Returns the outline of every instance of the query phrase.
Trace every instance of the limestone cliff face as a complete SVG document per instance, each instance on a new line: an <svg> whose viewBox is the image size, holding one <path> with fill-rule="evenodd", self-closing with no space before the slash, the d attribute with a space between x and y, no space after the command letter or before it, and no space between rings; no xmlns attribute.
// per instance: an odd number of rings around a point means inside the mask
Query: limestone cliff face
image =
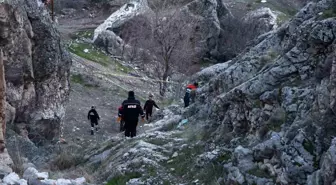
<svg viewBox="0 0 336 185"><path fill-rule="evenodd" d="M189 183L202 184L289 184L302 184L317 185L336 184L335 172L336 140L335 109L336 57L336 5L334 0L321 0L309 3L289 21L275 30L259 36L245 51L231 61L207 68L197 74L193 80L198 81L200 85L196 102L187 108L171 107L171 110L163 110L154 123L156 127L141 135L135 140L126 141L118 138L104 146L99 150L93 150L88 158L89 164L100 172L109 172L102 175L111 178L116 177L118 173L137 172L141 174L137 180L150 184L169 182L169 184ZM98 164L110 164L104 166Z"/></svg>
<svg viewBox="0 0 336 185"><path fill-rule="evenodd" d="M324 162L330 160L334 153L334 141L336 128L334 124L335 117L335 69L336 23L335 16L325 15L330 11L336 12L334 2L329 0L322 0L310 3L304 8L289 22L283 25L275 31L265 34L256 39L253 47L247 48L244 53L227 63L216 66L199 73L197 80L207 82L199 96L201 104L193 108L201 115L210 115L208 118L215 129L210 140L216 143L226 142L224 138L228 135L233 138L242 137L243 142L227 142L227 146L235 148L240 144L246 149L235 149L236 158L236 162L226 166L230 173L225 181L246 182L261 182L260 177L251 181L251 170L266 169L276 181L285 184L319 184L323 182L330 184L335 183L335 178L328 175L320 175L334 173L335 167ZM243 174L244 178L239 179L237 174Z"/></svg>
<svg viewBox="0 0 336 185"><path fill-rule="evenodd" d="M35 142L41 142L47 140L52 140L58 133L60 124L64 115L64 105L67 99L69 92L69 75L71 63L71 59L66 51L62 47L59 34L51 20L47 11L39 0L23 1L25 0L17 0L13 1L5 1L0 4L0 47L4 52L4 58L6 85L6 91L7 111L8 117L7 122L23 125L23 129L27 130L29 138Z"/></svg>

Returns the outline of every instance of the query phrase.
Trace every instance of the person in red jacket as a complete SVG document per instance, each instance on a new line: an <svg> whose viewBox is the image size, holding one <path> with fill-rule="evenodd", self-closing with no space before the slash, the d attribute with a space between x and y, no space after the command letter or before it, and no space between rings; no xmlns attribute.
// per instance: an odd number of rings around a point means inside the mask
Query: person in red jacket
<svg viewBox="0 0 336 185"><path fill-rule="evenodd" d="M186 88L186 92L184 97L184 101L185 107L188 107L190 102L190 98L192 101L193 102L195 98L196 92L195 92L198 87L198 83L196 82L193 84L188 84Z"/></svg>
<svg viewBox="0 0 336 185"><path fill-rule="evenodd" d="M152 116L153 106L154 106L159 109L159 108L156 103L152 98L153 98L153 96L151 93L149 96L149 100L146 101L144 107L144 109L146 114L146 118L147 122L149 118L150 117Z"/></svg>

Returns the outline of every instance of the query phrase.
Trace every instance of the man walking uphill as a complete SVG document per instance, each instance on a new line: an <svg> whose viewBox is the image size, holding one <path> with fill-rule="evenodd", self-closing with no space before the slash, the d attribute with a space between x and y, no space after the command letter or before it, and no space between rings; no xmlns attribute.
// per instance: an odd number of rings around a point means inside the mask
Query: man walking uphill
<svg viewBox="0 0 336 185"><path fill-rule="evenodd" d="M95 111L95 106L92 106L90 111L88 113L88 118L91 122L91 135L94 135L94 127L96 124L96 131L98 131L98 121L100 118L96 110Z"/></svg>
<svg viewBox="0 0 336 185"><path fill-rule="evenodd" d="M198 88L198 83L196 82L193 84L189 84L186 89L186 92L184 98L185 107L188 107L190 103L190 100L192 100L192 104L195 100L196 93L196 89Z"/></svg>
<svg viewBox="0 0 336 185"><path fill-rule="evenodd" d="M151 93L149 96L149 100L146 101L144 107L144 109L146 114L146 118L147 122L149 118L150 117L152 116L153 106L154 106L159 109L159 108L156 104L154 100L153 99L152 100L153 96Z"/></svg>
<svg viewBox="0 0 336 185"><path fill-rule="evenodd" d="M135 99L135 96L133 91L129 91L128 94L128 99L123 102L122 105L123 106L122 111L122 116L125 122L125 136L128 137L132 137L136 136L136 128L138 123L138 119L139 115L144 119L144 114L139 101Z"/></svg>

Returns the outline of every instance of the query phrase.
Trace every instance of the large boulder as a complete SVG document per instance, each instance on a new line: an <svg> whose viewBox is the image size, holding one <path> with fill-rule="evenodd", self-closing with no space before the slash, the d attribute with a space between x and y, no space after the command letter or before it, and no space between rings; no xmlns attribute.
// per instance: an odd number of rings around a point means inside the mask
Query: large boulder
<svg viewBox="0 0 336 185"><path fill-rule="evenodd" d="M69 92L69 75L71 63L71 59L66 51L62 46L59 34L46 9L40 0L29 1L19 0L14 1L4 0L0 5L0 48L4 51L5 61L6 92L8 105L8 116L15 114L14 123L25 123L29 132L29 138L36 142L42 143L47 140L51 140L55 138L59 132L60 125L65 113L64 106L67 100Z"/></svg>
<svg viewBox="0 0 336 185"><path fill-rule="evenodd" d="M4 178L7 175L12 172L11 166L13 165L13 162L7 151L8 150L4 150L4 152L0 153L0 179Z"/></svg>
<svg viewBox="0 0 336 185"><path fill-rule="evenodd" d="M256 35L260 35L269 31L276 29L278 25L277 24L277 14L274 12L269 8L261 8L250 12L243 18L245 23L252 24L255 26Z"/></svg>
<svg viewBox="0 0 336 185"><path fill-rule="evenodd" d="M181 9L185 14L185 15L189 17L194 18L196 23L199 24L195 31L195 38L198 42L197 50L199 51L201 56L214 57L218 56L219 38L221 29L220 20L224 19L225 17L232 16L231 13L224 3L220 0L194 0Z"/></svg>
<svg viewBox="0 0 336 185"><path fill-rule="evenodd" d="M100 25L95 29L94 34L93 40L96 41L101 33L106 32L104 31L109 30L112 32L124 24L128 21L137 16L140 15L147 13L150 11L147 0L134 0L130 2L121 7L120 9L114 12Z"/></svg>
<svg viewBox="0 0 336 185"><path fill-rule="evenodd" d="M311 185L333 184L336 184L336 175L335 177L336 171L336 138L334 138L330 147L326 153L325 153L323 159L322 157L321 169L320 169L316 171L312 174L308 176L306 184Z"/></svg>

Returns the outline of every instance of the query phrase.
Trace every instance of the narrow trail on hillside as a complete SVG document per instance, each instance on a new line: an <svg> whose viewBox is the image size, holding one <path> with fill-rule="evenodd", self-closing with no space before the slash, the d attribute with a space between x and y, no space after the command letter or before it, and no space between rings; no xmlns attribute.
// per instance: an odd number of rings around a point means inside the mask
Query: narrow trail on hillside
<svg viewBox="0 0 336 185"><path fill-rule="evenodd" d="M119 130L119 124L117 121L117 111L123 100L127 99L127 91L134 90L137 98L143 107L149 93L158 94L158 80L149 78L143 71L132 64L114 59L106 54L110 60L107 66L83 57L70 52L72 57L71 80L71 86L69 102L66 109L66 113L62 131L59 135L63 135L64 139L69 145L74 144L87 148L93 145L98 145L114 137L126 137ZM59 20L58 26L62 36L63 42L67 43L76 42L72 37L82 31L94 30L100 24L105 21L105 17L101 15L94 18L89 18L82 15L77 15L73 17L64 17ZM99 115L101 118L99 122L99 130L93 136L89 134L91 127L86 115L92 105L95 105ZM137 131L137 135L143 134L152 127L151 123L139 121ZM158 97L154 97L160 108L165 108L161 101ZM180 86L180 84L175 82L169 82L173 85ZM131 68L131 70L120 70L124 68Z"/></svg>

